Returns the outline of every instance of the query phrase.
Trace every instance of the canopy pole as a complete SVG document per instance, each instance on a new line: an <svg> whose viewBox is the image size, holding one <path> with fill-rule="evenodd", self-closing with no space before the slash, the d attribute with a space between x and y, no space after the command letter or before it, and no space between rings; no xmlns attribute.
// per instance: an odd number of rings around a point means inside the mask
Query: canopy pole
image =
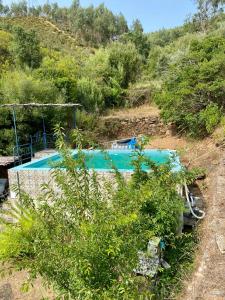
<svg viewBox="0 0 225 300"><path fill-rule="evenodd" d="M76 129L76 107L74 107L73 118L73 128Z"/></svg>
<svg viewBox="0 0 225 300"><path fill-rule="evenodd" d="M13 116L14 132L15 138L16 150L16 154L18 158L19 156L19 144L17 132L16 117L16 113L14 105L12 108Z"/></svg>
<svg viewBox="0 0 225 300"><path fill-rule="evenodd" d="M43 112L42 110L42 117L43 131L43 139L44 149L47 149L47 140L46 129L44 117Z"/></svg>

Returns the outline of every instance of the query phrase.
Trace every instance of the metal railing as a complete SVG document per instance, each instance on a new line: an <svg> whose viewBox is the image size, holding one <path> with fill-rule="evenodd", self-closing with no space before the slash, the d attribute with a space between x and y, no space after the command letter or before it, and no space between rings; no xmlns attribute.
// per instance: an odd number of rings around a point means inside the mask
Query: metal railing
<svg viewBox="0 0 225 300"><path fill-rule="evenodd" d="M54 148L55 146L55 144L56 138L54 134L50 134L37 132L35 135L30 136L30 142L32 146L33 150L34 153L38 151L44 150L45 149Z"/></svg>
<svg viewBox="0 0 225 300"><path fill-rule="evenodd" d="M15 165L19 165L27 162L31 160L36 152L55 147L55 144L56 138L54 134L41 133L39 132L34 135L30 135L30 142L25 144L19 144L13 148L14 164Z"/></svg>
<svg viewBox="0 0 225 300"><path fill-rule="evenodd" d="M30 144L25 144L16 146L13 148L14 164L15 165L22 164L31 160L33 156L33 153L32 144L28 143Z"/></svg>

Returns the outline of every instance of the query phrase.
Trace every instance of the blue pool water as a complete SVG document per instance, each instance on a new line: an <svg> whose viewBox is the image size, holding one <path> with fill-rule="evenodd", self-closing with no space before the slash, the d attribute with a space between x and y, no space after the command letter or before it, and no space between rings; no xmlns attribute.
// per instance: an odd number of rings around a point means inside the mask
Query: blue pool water
<svg viewBox="0 0 225 300"><path fill-rule="evenodd" d="M85 158L86 165L88 169L94 169L97 171L112 171L112 165L116 167L120 171L126 172L127 171L133 171L134 167L132 163L135 159L135 152L131 150L109 150L105 151L106 154L98 150L89 150L91 151L84 150ZM146 158L150 159L157 164L161 165L166 163L173 159L173 170L179 171L181 167L178 156L176 156L176 151L166 150L145 150L143 152ZM19 170L36 170L34 169L43 170L48 170L53 167L54 163L60 162L61 158L59 154L56 154L31 162L13 168ZM75 160L78 152L74 151L72 152ZM143 170L147 170L148 168L144 163L142 166Z"/></svg>

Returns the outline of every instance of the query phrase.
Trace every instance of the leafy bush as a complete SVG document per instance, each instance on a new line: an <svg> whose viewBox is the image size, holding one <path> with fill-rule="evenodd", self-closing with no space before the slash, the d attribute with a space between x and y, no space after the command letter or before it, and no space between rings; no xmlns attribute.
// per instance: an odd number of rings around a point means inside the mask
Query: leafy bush
<svg viewBox="0 0 225 300"><path fill-rule="evenodd" d="M28 67L35 68L39 67L41 63L42 58L40 48L39 41L36 35L35 31L26 32L23 28L17 26L14 30L14 40L12 46L12 52L14 56L21 66L27 65Z"/></svg>
<svg viewBox="0 0 225 300"><path fill-rule="evenodd" d="M0 118L1 122L1 124L0 128L2 137L0 140L0 155L5 155L12 154L13 152L14 139L14 135L12 129L12 127L8 125L10 124L11 126L11 120L6 111L2 109L0 111L1 115L3 112L5 115L5 117L3 121L1 116Z"/></svg>
<svg viewBox="0 0 225 300"><path fill-rule="evenodd" d="M22 222L6 225L4 230L0 235L0 261L13 261L13 266L28 269L32 278L40 275L45 278L47 282L53 284L56 290L62 295L75 299L147 299L152 296L149 287L151 279L145 278L146 288L143 288L143 281L134 275L133 270L138 264L138 250L145 250L149 239L155 236L163 237L168 243L174 239L179 222L179 217L183 210L183 201L177 193L177 187L185 178L190 180L191 175L183 173L172 173L170 164L158 166L145 158L141 149L136 152L134 159L135 172L133 177L127 184L119 172L115 170L115 181L101 181L95 172L87 172L84 161L84 153L79 149L76 161L72 158L69 150L65 147L62 135L58 129L59 137L57 144L62 155L63 159L54 172L54 179L61 193L54 191L50 185L45 185L41 196L37 199L32 199L23 194L21 200L29 216L28 226L24 226ZM141 167L144 162L154 171L148 174L143 172ZM81 145L82 139L78 132L75 132L77 145ZM65 169L58 168L63 165ZM23 221L25 216L21 214Z"/></svg>
<svg viewBox="0 0 225 300"><path fill-rule="evenodd" d="M108 48L102 49L96 51L95 55L91 56L87 61L83 70L82 75L87 77L94 81L98 86L101 90L104 99L105 107L122 106L123 104L122 96L123 92L123 88L121 86L121 77L118 78L117 74L110 64L109 57L109 52Z"/></svg>
<svg viewBox="0 0 225 300"><path fill-rule="evenodd" d="M30 102L55 102L60 101L61 96L58 91L58 90L51 81L36 79L32 76L32 72L27 74L22 71L16 71L12 72L8 72L4 74L1 80L0 85L0 90L3 97L4 101L13 102L25 103Z"/></svg>
<svg viewBox="0 0 225 300"><path fill-rule="evenodd" d="M112 70L112 77L114 77L120 85L122 88L126 88L130 85L129 84L137 80L138 75L139 71L140 73L141 59L136 48L135 48L134 44L130 43L124 44L117 42L111 44L108 48L109 54L109 64Z"/></svg>
<svg viewBox="0 0 225 300"><path fill-rule="evenodd" d="M192 136L202 136L212 132L213 128L217 125L220 120L220 107L224 108L223 94L225 83L224 77L225 63L225 55L224 53L225 39L221 37L206 37L201 40L195 40L191 43L189 52L181 61L176 63L169 68L168 78L163 85L161 91L156 95L156 99L162 110L162 115L165 121L174 122L182 132L186 132Z"/></svg>
<svg viewBox="0 0 225 300"><path fill-rule="evenodd" d="M207 131L207 133L211 134L219 123L221 119L221 108L220 110L217 104L210 103L205 109L200 112L200 119L202 123L205 123L205 127Z"/></svg>
<svg viewBox="0 0 225 300"><path fill-rule="evenodd" d="M94 80L99 84L103 84L108 81L109 78L111 73L109 62L109 54L107 50L107 48L101 48L97 50L96 50L94 54L95 55L90 55L86 62L83 70L82 71L82 76L86 76L93 80Z"/></svg>
<svg viewBox="0 0 225 300"><path fill-rule="evenodd" d="M194 266L194 262L195 252L197 247L198 241L198 237L195 231L191 233L185 233L179 236L176 236L170 243L166 249L164 255L165 260L169 262L171 268L164 270L159 276L158 284L156 284L154 291L156 299L171 299L176 298L177 294L182 291L183 286L184 282L182 280L183 278L186 279L189 274L193 271Z"/></svg>
<svg viewBox="0 0 225 300"><path fill-rule="evenodd" d="M87 111L97 112L103 108L104 106L104 101L101 89L98 86L93 80L83 77L77 81L77 97L79 101Z"/></svg>
<svg viewBox="0 0 225 300"><path fill-rule="evenodd" d="M82 130L88 130L93 131L97 125L98 120L98 116L94 114L90 114L86 112L83 110L77 110L76 115L76 120L78 128Z"/></svg>
<svg viewBox="0 0 225 300"><path fill-rule="evenodd" d="M51 81L60 92L64 96L65 102L79 102L77 99L77 83L78 69L78 65L72 57L68 56L63 57L63 58L59 55L53 53L52 57L46 56L43 60L41 67L35 71L35 76L40 79Z"/></svg>
<svg viewBox="0 0 225 300"><path fill-rule="evenodd" d="M10 44L12 39L12 35L6 31L0 30L0 64L1 68L0 73L2 72L2 65L4 65L7 61L11 60L11 57L9 49L10 48Z"/></svg>

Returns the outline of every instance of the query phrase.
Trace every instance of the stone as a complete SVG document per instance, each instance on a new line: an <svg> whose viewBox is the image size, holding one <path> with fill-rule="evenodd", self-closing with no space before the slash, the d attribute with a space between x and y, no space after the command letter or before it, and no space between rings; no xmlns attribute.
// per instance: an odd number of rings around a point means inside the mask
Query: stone
<svg viewBox="0 0 225 300"><path fill-rule="evenodd" d="M160 239L158 238L154 238L148 242L147 250L146 252L140 251L138 253L139 262L138 267L134 271L136 274L144 276L148 276L152 278L156 275L160 266L159 249Z"/></svg>
<svg viewBox="0 0 225 300"><path fill-rule="evenodd" d="M225 296L225 292L220 290L214 290L210 292L211 295L220 296Z"/></svg>
<svg viewBox="0 0 225 300"><path fill-rule="evenodd" d="M221 235L218 235L217 233L216 238L216 242L219 249L222 254L225 254L225 236Z"/></svg>

